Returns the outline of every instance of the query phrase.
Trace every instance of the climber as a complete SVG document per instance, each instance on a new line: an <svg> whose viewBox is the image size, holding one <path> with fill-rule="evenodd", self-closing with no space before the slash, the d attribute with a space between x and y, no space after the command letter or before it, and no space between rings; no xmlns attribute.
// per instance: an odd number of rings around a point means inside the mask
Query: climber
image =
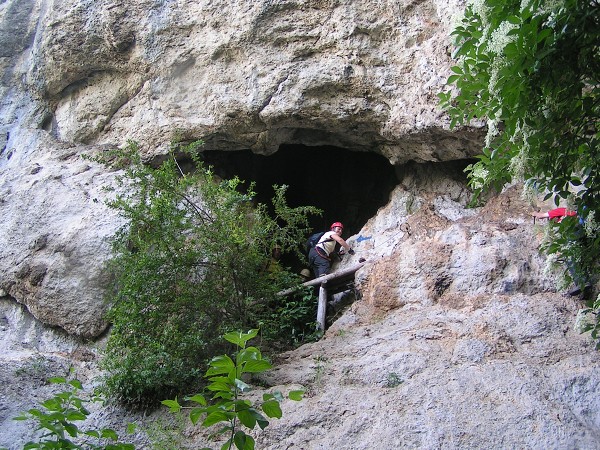
<svg viewBox="0 0 600 450"><path fill-rule="evenodd" d="M282 248L276 243L271 250L271 255L265 264L263 271L268 273L272 276L275 274L280 273L282 270L280 263L281 258L282 254Z"/></svg>
<svg viewBox="0 0 600 450"><path fill-rule="evenodd" d="M544 212L539 212L535 211L530 214L535 218L547 218L555 221L559 224L566 216L575 216L577 215L575 211L569 210L566 208L557 208Z"/></svg>
<svg viewBox="0 0 600 450"><path fill-rule="evenodd" d="M339 222L334 222L331 226L329 231L324 233L315 246L310 249L308 257L310 266L316 278L328 274L331 268L331 258L335 252L336 244L341 245L340 254L346 251L352 256L355 252L341 236L343 231L343 224Z"/></svg>
<svg viewBox="0 0 600 450"><path fill-rule="evenodd" d="M300 274L299 274L303 282L305 282L310 281L311 277L311 273L310 270L305 268L301 270Z"/></svg>
<svg viewBox="0 0 600 450"><path fill-rule="evenodd" d="M574 285L568 292L568 295L573 296L579 295L583 291L585 298L591 289L591 284L589 281L589 277L587 274L581 275L576 272L575 265L571 259L566 259L565 263L573 281ZM575 217L578 215L575 211L564 208L555 208L545 212L539 212L535 211L530 213L534 218L534 224L536 218L546 218L555 222L558 223L562 222L566 217ZM583 224L583 220L580 218L578 223Z"/></svg>

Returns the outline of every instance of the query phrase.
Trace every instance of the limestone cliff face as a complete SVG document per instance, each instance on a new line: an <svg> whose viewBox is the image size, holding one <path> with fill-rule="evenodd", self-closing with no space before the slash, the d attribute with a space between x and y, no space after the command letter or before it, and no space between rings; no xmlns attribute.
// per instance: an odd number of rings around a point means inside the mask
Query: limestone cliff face
<svg viewBox="0 0 600 450"><path fill-rule="evenodd" d="M305 403L284 405L288 417L259 437L266 448L508 448L600 448L599 359L587 338L572 329L581 302L561 297L538 249L541 230L527 219L527 204L514 186L480 209L466 209L468 192L460 173L448 162L476 155L483 141L479 127L450 132L447 118L438 109L436 96L449 74L449 33L454 15L465 6L461 0L368 1L340 0L129 0L6 0L0 3L0 299L1 367L0 445L18 449L32 433L9 419L45 393L44 378L75 364L83 378L96 375L96 348L105 329L102 266L110 254L108 239L122 222L103 204L115 175L81 158L83 153L97 153L132 139L151 157L162 155L172 139L204 139L206 151L247 149L269 156L283 144L327 145L382 154L396 167L399 183L384 207L349 239L358 253L341 264L346 266L362 256L368 262L356 277L364 296L334 324L323 341L282 357L279 368L264 381L272 385L303 384L311 393ZM115 419L100 413L93 420L116 427L125 422L115 410ZM136 437L140 445L150 445L143 433Z"/></svg>
<svg viewBox="0 0 600 450"><path fill-rule="evenodd" d="M106 238L116 227L119 221L104 208L101 187L110 182L110 175L81 161L80 156L135 139L150 156L162 153L172 139L204 139L206 151L247 149L266 154L275 152L281 144L326 145L380 153L392 162L453 160L475 154L479 148L478 131L449 132L445 116L438 110L436 96L449 72L448 28L459 5L447 1L365 2L343 1L137 1L129 2L65 0L10 0L0 4L1 90L0 135L4 141L0 156L0 199L3 211L0 245L0 289L27 306L40 320L85 337L97 336L106 328L100 317L104 306L98 302L103 283L98 270L108 251Z"/></svg>

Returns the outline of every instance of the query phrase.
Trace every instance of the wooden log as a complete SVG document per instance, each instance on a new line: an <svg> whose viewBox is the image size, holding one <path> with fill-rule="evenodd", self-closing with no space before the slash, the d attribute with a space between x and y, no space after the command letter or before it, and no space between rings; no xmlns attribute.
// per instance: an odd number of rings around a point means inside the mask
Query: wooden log
<svg viewBox="0 0 600 450"><path fill-rule="evenodd" d="M327 279L321 283L319 290L317 318L318 329L323 332L325 331L326 310L327 298Z"/></svg>
<svg viewBox="0 0 600 450"><path fill-rule="evenodd" d="M344 269L344 270L334 272L314 279L301 284L301 286L316 286L320 285L325 282L346 276L352 274L361 268L366 262L359 263ZM295 292L299 288L297 287L292 288L281 291L276 295L280 296L284 296L289 295Z"/></svg>

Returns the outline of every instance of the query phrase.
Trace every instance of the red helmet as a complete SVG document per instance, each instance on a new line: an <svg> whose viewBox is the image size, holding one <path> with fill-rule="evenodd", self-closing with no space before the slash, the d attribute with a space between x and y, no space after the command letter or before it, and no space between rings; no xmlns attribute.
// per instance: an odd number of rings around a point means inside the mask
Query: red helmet
<svg viewBox="0 0 600 450"><path fill-rule="evenodd" d="M335 222L331 225L330 229L332 230L337 227L339 227L343 229L344 227L342 223L340 222Z"/></svg>

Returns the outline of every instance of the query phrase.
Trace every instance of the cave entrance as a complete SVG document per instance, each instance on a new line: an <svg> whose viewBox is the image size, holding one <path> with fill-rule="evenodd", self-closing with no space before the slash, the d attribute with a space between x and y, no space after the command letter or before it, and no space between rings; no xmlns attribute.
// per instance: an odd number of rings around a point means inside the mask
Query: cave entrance
<svg viewBox="0 0 600 450"><path fill-rule="evenodd" d="M323 211L323 216L310 216L310 225L314 232L328 230L332 222L341 221L345 227L343 237L347 238L359 232L368 220L375 215L378 209L387 204L391 191L399 184L394 166L384 157L374 153L350 151L339 147L325 146L282 145L277 152L269 156L254 154L251 150L237 151L204 151L203 158L205 164L212 166L215 174L227 180L236 176L247 183L255 181L256 201L269 206L274 193L272 188L273 184L289 186L285 196L290 207L306 206L315 206ZM297 261L294 255L284 255L282 259L283 264L298 272L306 265L306 261Z"/></svg>
<svg viewBox="0 0 600 450"><path fill-rule="evenodd" d="M391 192L399 182L394 168L385 157L374 153L350 151L342 148L327 146L282 145L277 152L269 156L253 154L250 150L238 151L203 151L203 158L206 164L212 166L216 175L228 179L236 176L247 182L254 181L256 185L257 201L269 205L273 194L272 185L289 185L286 197L289 205L293 207L311 205L323 210L323 217L311 217L311 227L316 231L327 230L332 222L339 221L345 225L344 234L346 238L359 232L368 219L374 216L379 208L387 204Z"/></svg>

